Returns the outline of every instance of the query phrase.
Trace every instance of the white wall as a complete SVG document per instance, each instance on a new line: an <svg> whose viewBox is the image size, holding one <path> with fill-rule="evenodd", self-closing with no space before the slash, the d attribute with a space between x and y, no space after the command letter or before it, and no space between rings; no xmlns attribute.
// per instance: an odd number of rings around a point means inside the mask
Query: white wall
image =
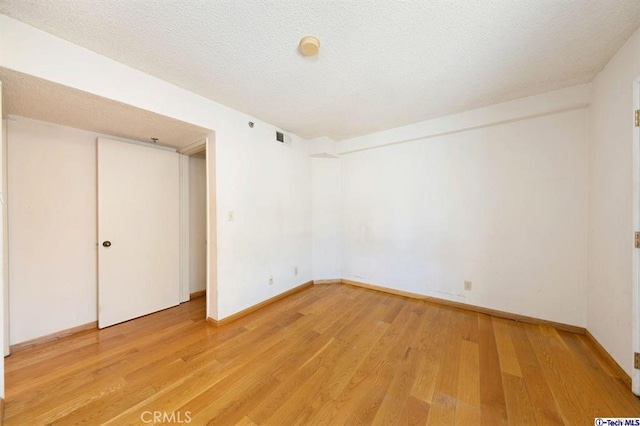
<svg viewBox="0 0 640 426"><path fill-rule="evenodd" d="M206 163L205 159L189 157L189 206L190 248L189 252L190 262L190 283L189 287L190 293L206 290L206 251L207 239L206 216L207 207L206 202Z"/></svg>
<svg viewBox="0 0 640 426"><path fill-rule="evenodd" d="M10 337L13 344L91 322L96 320L97 291L96 256L96 161L95 141L98 134L17 117L8 119L8 203L10 263Z"/></svg>
<svg viewBox="0 0 640 426"><path fill-rule="evenodd" d="M245 124L244 129L227 143L221 143L216 133L216 177L218 212L217 226L218 240L218 316L222 318L253 305L312 279L311 256L311 221L310 160L307 156L307 142L294 136L292 146L285 146L275 141L275 132L271 126L256 122L254 129ZM269 285L269 277L273 277L273 285ZM230 211L233 215L233 221L229 217Z"/></svg>
<svg viewBox="0 0 640 426"><path fill-rule="evenodd" d="M619 113L612 113L629 104L630 78L637 76L638 32L594 82L594 106L591 111L591 151L590 251L588 322L585 313L586 188L584 135L578 135L586 126L582 111L559 112L588 105L589 84L502 105L501 117L492 116L496 106L400 129L340 143L343 166L345 237L343 275L351 278L573 324L586 325L625 368L630 368L630 308L619 307L630 300L630 233L630 147L616 145L618 136L631 130L616 130ZM210 194L212 213L209 218L210 263L214 265L209 278L208 314L217 320L312 278L311 258L318 271L338 272L333 259L316 257L321 248L311 246L312 223L317 235L316 207L311 221L310 162L303 147L307 141L294 137L293 149L272 144L274 127L0 14L0 66L22 72L215 130L215 142L211 140ZM409 204L398 194L425 194L429 195ZM393 162L398 159L421 177L412 180L406 170ZM464 294L461 281L473 280L474 291ZM355 250L364 241L375 243L359 256ZM382 168L377 172L363 160L370 157ZM371 150L367 148L409 140L416 141ZM558 114L521 121L511 121L551 112ZM401 186L390 186L391 172L397 175ZM272 287L266 284L271 273L276 281ZM235 221L228 221L228 211L234 211ZM246 121L254 121L257 127L249 129ZM299 266L299 276L293 276L293 267ZM414 236L428 237L420 244ZM454 194L450 190L461 190L464 197ZM420 159L432 168L423 169ZM314 180L323 174L314 170Z"/></svg>
<svg viewBox="0 0 640 426"><path fill-rule="evenodd" d="M210 273L208 287L208 315L217 320L311 279L311 231L309 187L310 171L305 140L294 136L294 148L281 147L273 142L275 127L215 102L136 70L0 14L0 66L55 82L207 128L215 130L215 150L212 154L215 175L209 175L210 195L215 192L215 214L210 215L210 221L217 221L216 227L209 226L209 239L212 255L217 252L217 259L207 259L218 268ZM238 219L232 223L223 219L229 211L235 211ZM275 276L274 286L268 286L269 273ZM292 271L297 264L300 273L295 277ZM255 129L248 128L247 121L255 122Z"/></svg>
<svg viewBox="0 0 640 426"><path fill-rule="evenodd" d="M637 229L637 218L633 217L633 171L634 149L632 117L633 105L633 82L640 74L640 29L621 48L593 82L592 104L589 109L589 149L590 153L589 174L590 197L589 202L589 262L587 312L587 328L612 356L630 375L633 371L632 345L633 295L632 257L637 255L633 248L633 231Z"/></svg>
<svg viewBox="0 0 640 426"><path fill-rule="evenodd" d="M341 160L334 158L311 158L312 219L313 263L313 280L342 279L342 211L341 196L342 192L341 183Z"/></svg>
<svg viewBox="0 0 640 426"><path fill-rule="evenodd" d="M346 278L392 288L579 326L586 324L587 147L585 137L585 108L519 121L342 155L342 174L344 218L344 251L343 274ZM473 289L469 293L462 290L465 279L473 282Z"/></svg>

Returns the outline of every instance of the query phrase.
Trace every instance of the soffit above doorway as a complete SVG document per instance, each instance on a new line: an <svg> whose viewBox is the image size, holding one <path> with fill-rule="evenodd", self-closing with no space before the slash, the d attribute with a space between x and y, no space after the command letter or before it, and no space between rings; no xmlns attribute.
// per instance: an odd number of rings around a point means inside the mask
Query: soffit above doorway
<svg viewBox="0 0 640 426"><path fill-rule="evenodd" d="M159 144L178 149L208 135L211 130L112 100L22 73L0 67L0 82L2 80L3 114L21 116L52 123L113 136L145 142L151 142L151 138L157 138Z"/></svg>

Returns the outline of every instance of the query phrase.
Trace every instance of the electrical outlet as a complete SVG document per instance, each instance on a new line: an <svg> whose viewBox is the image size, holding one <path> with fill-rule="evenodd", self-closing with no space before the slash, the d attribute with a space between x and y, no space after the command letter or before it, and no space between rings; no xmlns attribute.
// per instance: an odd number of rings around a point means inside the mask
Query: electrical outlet
<svg viewBox="0 0 640 426"><path fill-rule="evenodd" d="M294 269L294 275L296 275L297 277L298 273L298 268L297 265Z"/></svg>
<svg viewBox="0 0 640 426"><path fill-rule="evenodd" d="M273 276L270 276L269 281L269 285L273 285L274 281Z"/></svg>
<svg viewBox="0 0 640 426"><path fill-rule="evenodd" d="M464 290L469 291L473 290L472 289L472 282L470 281L464 281Z"/></svg>

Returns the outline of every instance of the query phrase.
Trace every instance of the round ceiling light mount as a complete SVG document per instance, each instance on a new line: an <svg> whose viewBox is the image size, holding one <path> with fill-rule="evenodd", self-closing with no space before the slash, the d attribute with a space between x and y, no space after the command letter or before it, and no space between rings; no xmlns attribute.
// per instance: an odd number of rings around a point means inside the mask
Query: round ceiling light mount
<svg viewBox="0 0 640 426"><path fill-rule="evenodd" d="M313 56L317 54L319 50L320 43L317 37L311 36L305 36L300 40L299 47L300 52L305 56Z"/></svg>

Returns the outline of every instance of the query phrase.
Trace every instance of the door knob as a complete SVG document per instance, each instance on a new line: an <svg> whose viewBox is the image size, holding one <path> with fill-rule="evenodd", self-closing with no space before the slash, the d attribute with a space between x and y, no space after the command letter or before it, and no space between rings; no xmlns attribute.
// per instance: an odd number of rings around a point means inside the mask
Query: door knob
<svg viewBox="0 0 640 426"><path fill-rule="evenodd" d="M109 241L105 241L101 244L105 247L109 247L111 246L111 242Z"/></svg>

